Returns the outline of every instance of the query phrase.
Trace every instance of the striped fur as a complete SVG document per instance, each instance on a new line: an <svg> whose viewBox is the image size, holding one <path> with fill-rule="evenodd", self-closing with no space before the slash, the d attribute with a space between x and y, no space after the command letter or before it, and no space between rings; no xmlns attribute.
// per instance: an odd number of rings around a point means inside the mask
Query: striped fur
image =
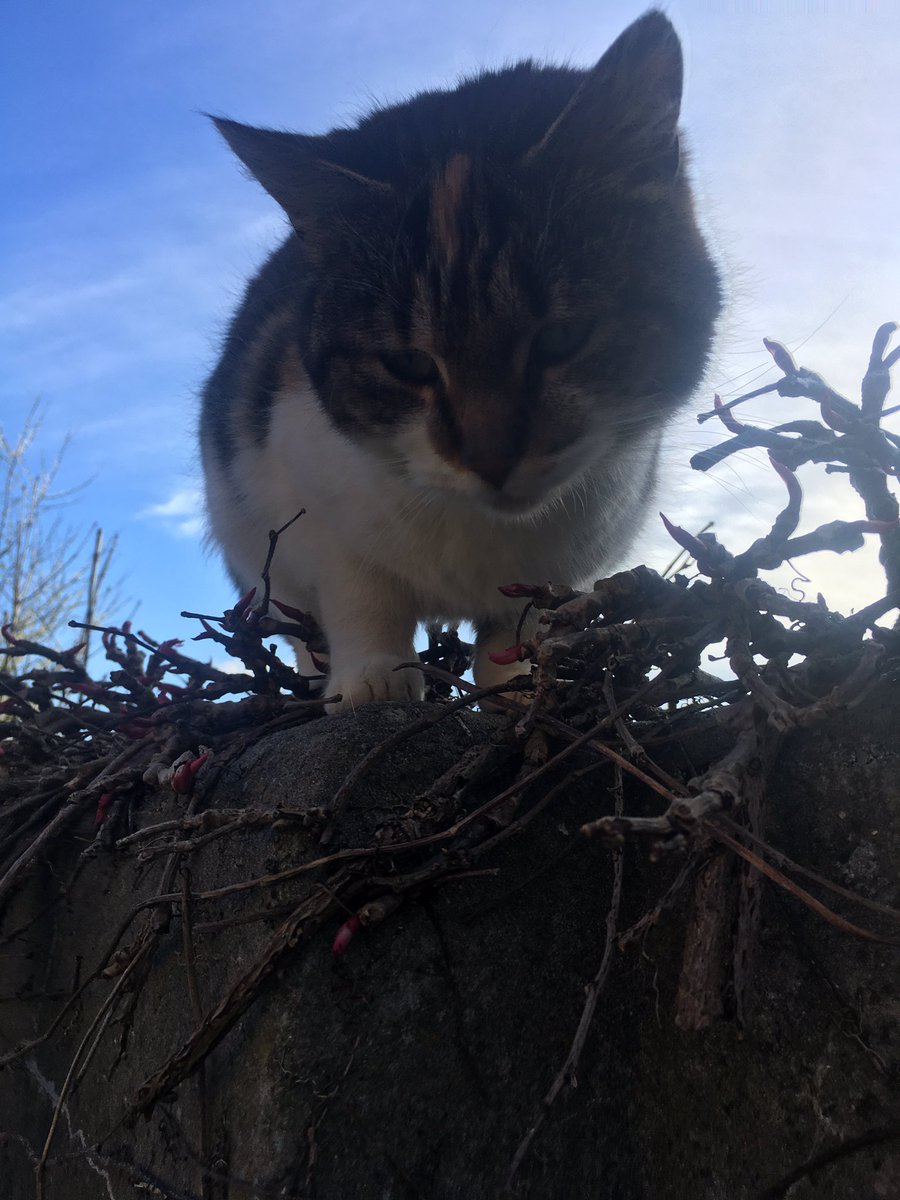
<svg viewBox="0 0 900 1200"><path fill-rule="evenodd" d="M266 553L266 533L304 507L308 513L283 537L273 571L273 595L317 614L333 652L331 688L344 694L344 705L420 694L418 674L391 669L411 656L416 621L440 617L473 619L479 631L478 681L497 677L486 653L512 641L517 611L495 589L513 579L587 581L625 551L653 490L662 426L701 376L720 302L718 279L694 220L690 190L677 151L682 56L668 19L652 11L629 28L590 72L526 63L466 80L455 91L426 93L323 136L303 136L216 122L236 153L286 211L294 231L250 284L204 394L201 437L211 531L241 587L253 582Z"/></svg>

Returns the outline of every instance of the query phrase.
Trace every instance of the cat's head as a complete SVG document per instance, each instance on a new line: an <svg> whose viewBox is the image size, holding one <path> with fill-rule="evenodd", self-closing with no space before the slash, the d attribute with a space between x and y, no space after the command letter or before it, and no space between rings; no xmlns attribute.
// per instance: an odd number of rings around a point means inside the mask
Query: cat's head
<svg viewBox="0 0 900 1200"><path fill-rule="evenodd" d="M244 164L284 208L302 242L305 267L297 298L297 348L325 409L341 430L365 443L417 486L473 497L499 512L532 513L594 465L620 460L623 450L646 438L699 382L720 303L718 280L694 220L689 188L680 164L677 123L682 83L681 49L672 25L653 11L628 28L590 72L525 63L465 80L455 91L425 93L395 107L378 110L353 128L313 137L256 129L219 119L217 125Z"/></svg>

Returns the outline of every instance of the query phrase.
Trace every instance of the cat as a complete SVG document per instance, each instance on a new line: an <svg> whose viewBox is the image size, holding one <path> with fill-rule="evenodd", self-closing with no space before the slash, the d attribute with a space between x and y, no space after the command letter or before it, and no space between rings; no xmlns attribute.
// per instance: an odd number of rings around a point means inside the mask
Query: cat
<svg viewBox="0 0 900 1200"><path fill-rule="evenodd" d="M665 15L653 9L628 27L590 71L520 62L370 113L355 126L314 137L251 127L213 117L237 157L286 212L293 230L248 286L203 396L200 434L210 533L242 591L257 579L270 531L306 509L280 540L271 573L272 596L314 614L330 645L329 693L342 695L333 712L375 700L417 700L423 692L421 671L395 667L414 659L414 628L427 618L470 619L477 631L474 677L479 686L502 682L523 668L496 665L489 655L512 644L521 603L503 597L497 586L517 581L585 584L626 551L654 494L663 426L702 378L721 301L718 275L699 231L678 144L683 61L678 37Z"/></svg>

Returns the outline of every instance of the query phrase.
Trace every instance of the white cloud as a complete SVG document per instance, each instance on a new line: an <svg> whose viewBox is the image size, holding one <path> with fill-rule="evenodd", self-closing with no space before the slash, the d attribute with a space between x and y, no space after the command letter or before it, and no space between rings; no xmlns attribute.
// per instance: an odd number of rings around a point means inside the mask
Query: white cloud
<svg viewBox="0 0 900 1200"><path fill-rule="evenodd" d="M123 273L98 281L80 281L67 285L57 286L48 280L31 284L3 297L0 313L0 332L17 332L38 327L45 332L47 326L59 321L71 319L72 313L83 312L86 306L107 303L120 304L123 297L134 291L140 281Z"/></svg>
<svg viewBox="0 0 900 1200"><path fill-rule="evenodd" d="M214 668L227 674L241 674L246 673L247 669L246 665L239 660L231 657L225 657L225 658L213 660L212 664Z"/></svg>
<svg viewBox="0 0 900 1200"><path fill-rule="evenodd" d="M204 526L204 511L202 491L199 487L189 486L175 491L167 500L148 506L138 514L138 518L156 521L169 533L179 537L194 538L202 533Z"/></svg>

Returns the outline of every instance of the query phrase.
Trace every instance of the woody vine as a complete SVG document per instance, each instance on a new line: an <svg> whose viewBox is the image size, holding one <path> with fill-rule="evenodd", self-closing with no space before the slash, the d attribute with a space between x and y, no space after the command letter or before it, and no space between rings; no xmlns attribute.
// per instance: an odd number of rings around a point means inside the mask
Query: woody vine
<svg viewBox="0 0 900 1200"><path fill-rule="evenodd" d="M67 830L92 826L92 839L59 876L55 904L78 892L100 856L134 856L163 864L155 888L135 905L45 1031L0 1057L1 1069L51 1037L77 1004L96 1006L46 1131L28 1147L40 1198L67 1093L85 1073L112 1012L167 938L180 937L189 974L204 905L230 894L247 900L243 922L280 922L261 935L257 959L206 1009L193 986L194 1033L168 1055L124 1106L116 1129L97 1132L98 1151L116 1146L132 1122L204 1068L205 1058L259 998L285 959L303 952L318 929L330 930L334 958L353 953L353 939L438 882L490 872L494 848L526 828L575 779L590 771L611 771L613 806L582 826L583 836L600 839L617 858L603 950L572 1044L510 1162L510 1185L575 1069L616 950L626 949L682 895L708 898L733 886L729 864L740 861L731 983L736 1019L742 1019L763 878L851 937L900 944L900 912L850 892L781 853L765 839L766 776L784 734L854 706L900 666L900 633L884 621L900 604L900 437L885 427L891 372L900 351L887 349L896 326L886 323L877 331L857 403L841 396L774 342L766 343L783 378L700 416L720 422L729 437L691 460L700 471L747 447L765 446L787 497L770 530L742 550L727 545L709 531L694 535L665 516L666 529L697 570L665 577L643 566L613 575L581 593L560 582L508 581L501 590L539 613L538 634L509 648L497 661L522 663L523 676L513 684L478 690L463 679L470 650L452 630L434 630L420 662L436 704L412 711L409 721L352 767L327 808L217 808L216 781L251 743L277 731L320 719L332 698L321 693L328 649L310 617L268 596L268 573L280 531L273 532L264 570L265 596L248 595L220 617L194 614L203 626L196 640L212 640L245 668L228 674L130 626L73 625L101 633L107 669L93 674L83 659L83 639L62 653L4 628L0 690L0 910L39 863L57 856ZM474 747L405 812L394 817L368 845L341 845L341 814L368 771L394 747L464 708L486 701L511 715L501 738ZM854 551L866 537L878 537L887 592L851 617L779 593L762 575L810 553ZM309 859L286 870L197 892L190 884L190 859L211 841L286 822L309 840ZM696 903L676 1003L676 1024L701 1029L719 1007L705 921L716 921L717 904ZM795 468L808 462L848 476L865 514L797 534L802 496ZM643 843L652 857L678 856L679 870L654 907L626 929L619 924L625 841ZM713 722L728 731L730 750L699 775L683 778L658 761L657 747ZM812 416L764 429L738 419L735 409L767 391L810 401ZM280 634L305 641L323 676L303 679L266 640ZM160 788L183 797L183 807L163 822L141 823L141 796ZM295 903L254 913L253 898L290 879L309 884ZM628 775L645 790L657 812L626 812L622 782ZM731 676L712 676L701 665L707 648L723 641ZM197 1137L204 1181L214 1178L203 1121ZM6 928L3 944L23 932ZM27 657L27 671L8 669Z"/></svg>

